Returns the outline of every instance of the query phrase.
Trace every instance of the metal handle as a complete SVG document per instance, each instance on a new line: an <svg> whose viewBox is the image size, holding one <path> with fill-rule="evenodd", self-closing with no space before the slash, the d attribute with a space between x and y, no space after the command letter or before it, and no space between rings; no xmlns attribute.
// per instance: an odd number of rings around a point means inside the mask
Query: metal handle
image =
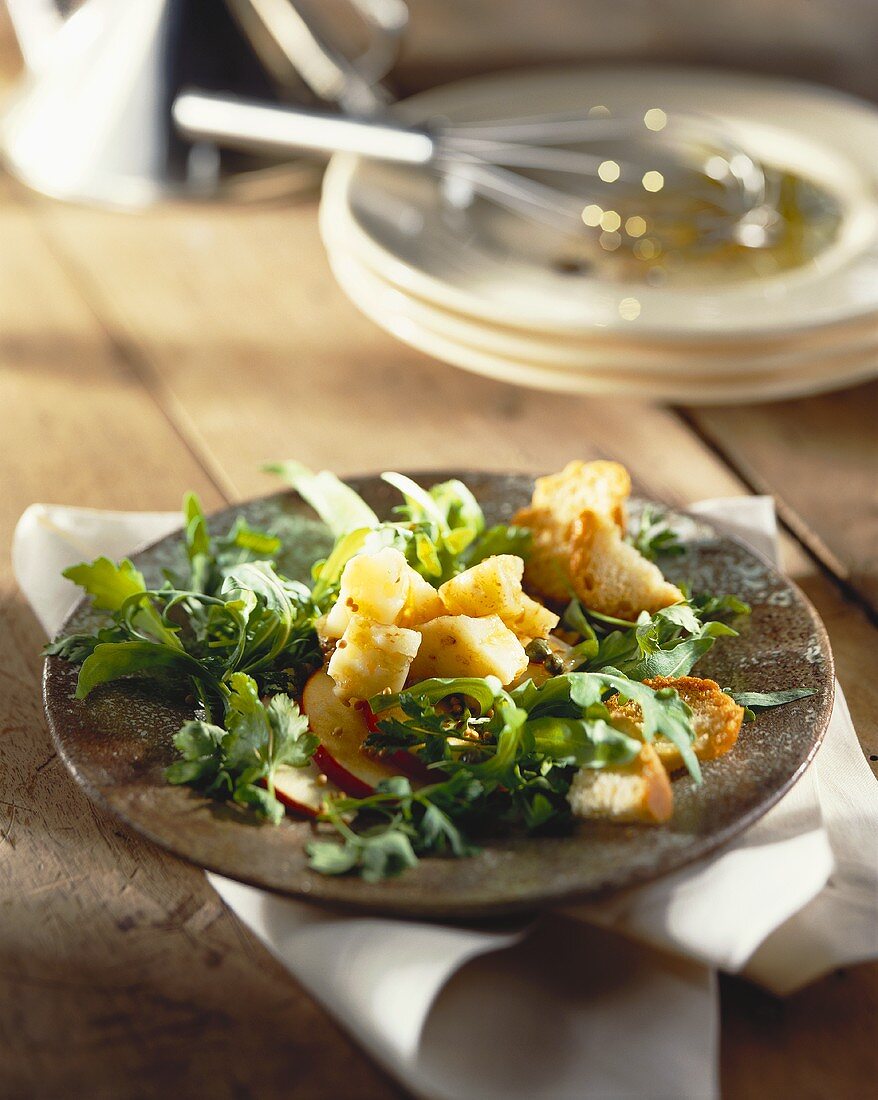
<svg viewBox="0 0 878 1100"><path fill-rule="evenodd" d="M409 129L391 123L347 118L325 112L279 107L258 102L192 90L181 93L174 102L172 112L177 127L189 140L207 140L223 146L276 154L282 152L352 153L389 161L413 164L426 164L434 158L436 150L433 138L424 131Z"/></svg>

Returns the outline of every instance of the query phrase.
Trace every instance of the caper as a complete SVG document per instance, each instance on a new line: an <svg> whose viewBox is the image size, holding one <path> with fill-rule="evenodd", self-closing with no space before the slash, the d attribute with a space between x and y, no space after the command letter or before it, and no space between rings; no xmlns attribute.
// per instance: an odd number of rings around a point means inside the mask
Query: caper
<svg viewBox="0 0 878 1100"><path fill-rule="evenodd" d="M525 651L527 656L532 662L539 663L545 663L548 658L552 656L552 650L544 639L538 638L532 640L527 646Z"/></svg>
<svg viewBox="0 0 878 1100"><path fill-rule="evenodd" d="M556 653L550 653L547 657L544 662L545 667L551 675L558 675L563 671L564 667L563 660Z"/></svg>

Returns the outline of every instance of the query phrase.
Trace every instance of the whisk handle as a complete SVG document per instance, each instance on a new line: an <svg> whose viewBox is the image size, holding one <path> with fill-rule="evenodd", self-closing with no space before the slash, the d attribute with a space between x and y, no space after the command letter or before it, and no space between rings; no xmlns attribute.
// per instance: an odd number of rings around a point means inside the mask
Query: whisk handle
<svg viewBox="0 0 878 1100"><path fill-rule="evenodd" d="M188 89L177 97L171 109L175 123L182 134L191 140L210 141L220 145L252 151L274 153L324 153L347 152L389 161L413 164L426 164L434 158L436 151L434 139L424 131L406 128L387 121L342 117L332 113L286 107Z"/></svg>

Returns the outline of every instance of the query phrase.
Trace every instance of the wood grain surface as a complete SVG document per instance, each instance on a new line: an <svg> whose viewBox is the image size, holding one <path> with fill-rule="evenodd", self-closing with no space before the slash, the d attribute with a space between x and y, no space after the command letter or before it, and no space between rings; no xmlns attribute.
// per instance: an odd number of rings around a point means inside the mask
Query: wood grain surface
<svg viewBox="0 0 878 1100"><path fill-rule="evenodd" d="M333 283L318 242L314 203L294 207L165 209L134 217L42 203L5 181L0 186L0 471L0 544L8 547L17 516L33 500L133 509L174 509L186 487L197 489L210 509L270 488L260 462L290 456L345 472L454 465L546 471L573 457L608 456L628 464L644 493L676 503L755 489L776 494L785 520L784 562L824 615L864 750L878 759L878 631L870 620L876 605L875 424L878 402L875 386L800 402L717 411L683 411L527 392L458 372L395 343L356 313ZM51 748L39 705L40 630L16 589L5 550L0 557L0 1091L3 1097L148 1097L166 1095L226 1097L389 1098L402 1094L224 909L200 873L158 852L90 805L68 778ZM722 1081L726 1098L865 1097L878 1069L873 1027L878 1014L878 965L866 965L830 977L782 1002L732 978L722 983Z"/></svg>

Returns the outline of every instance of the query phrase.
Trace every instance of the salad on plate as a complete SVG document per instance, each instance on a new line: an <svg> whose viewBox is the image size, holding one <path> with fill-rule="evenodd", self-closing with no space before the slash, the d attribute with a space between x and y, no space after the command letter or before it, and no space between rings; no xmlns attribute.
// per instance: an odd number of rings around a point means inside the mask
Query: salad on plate
<svg viewBox="0 0 878 1100"><path fill-rule="evenodd" d="M474 494L457 478L425 488L401 473L381 475L400 495L394 517L385 521L335 475L288 462L274 467L313 508L335 537L331 551L314 562L308 584L282 574L283 535L237 520L225 534L212 536L196 496L184 500L185 575L166 570L163 584L151 588L131 561L102 558L65 570L106 619L96 631L65 636L47 646L47 654L78 664L77 699L110 681L146 673L190 694L194 714L173 737L177 758L166 770L166 779L270 824L292 815L314 824L308 851L312 871L326 875L359 874L370 882L401 873L426 856L467 857L494 838L520 832L536 837L572 831L582 818L660 827L674 816L674 777L685 774L702 783L701 763L733 751L743 722L759 710L811 694L800 688L734 694L693 673L699 660L750 611L734 594L693 592L664 578L660 561L686 551L664 514L649 505L629 524L630 478L617 462L575 462L558 473L537 479L531 501L506 524L488 526Z"/></svg>

